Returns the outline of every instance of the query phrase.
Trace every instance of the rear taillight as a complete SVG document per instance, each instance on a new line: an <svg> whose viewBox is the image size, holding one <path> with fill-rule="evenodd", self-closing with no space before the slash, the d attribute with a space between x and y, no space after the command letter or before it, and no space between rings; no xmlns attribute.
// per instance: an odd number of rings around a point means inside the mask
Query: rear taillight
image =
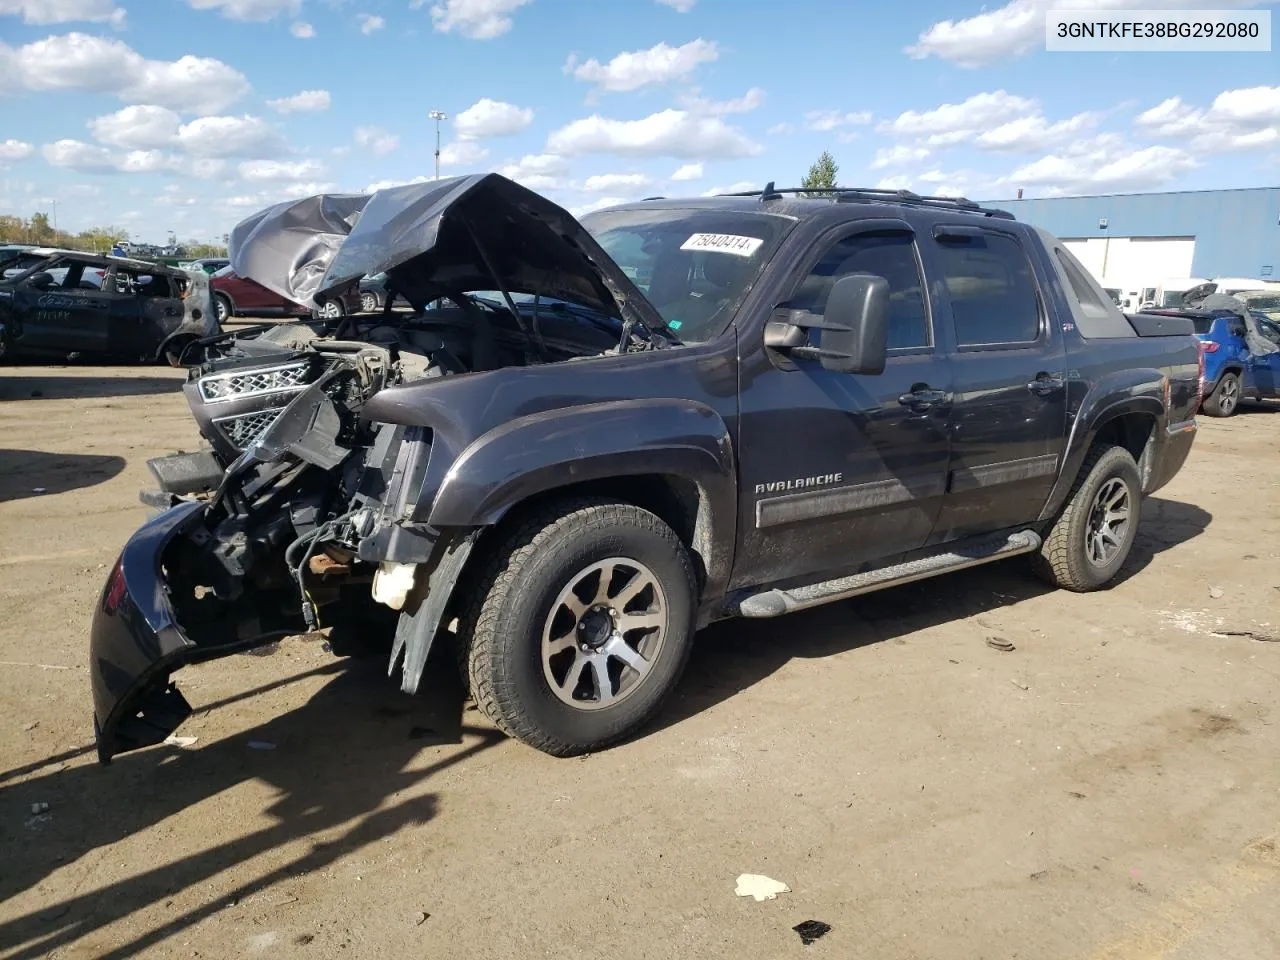
<svg viewBox="0 0 1280 960"><path fill-rule="evenodd" d="M1216 351L1218 344L1204 341L1198 341L1200 349L1198 351L1197 397L1195 410L1198 410L1204 397L1205 387L1205 371L1206 369L1205 358L1205 352L1214 352L1207 348L1211 345Z"/></svg>
<svg viewBox="0 0 1280 960"><path fill-rule="evenodd" d="M1202 353L1215 353L1220 349L1220 344L1214 341L1199 341Z"/></svg>
<svg viewBox="0 0 1280 960"><path fill-rule="evenodd" d="M122 556L116 562L108 579L108 586L103 599L103 606L104 612L110 615L114 615L127 593L127 589L122 566Z"/></svg>

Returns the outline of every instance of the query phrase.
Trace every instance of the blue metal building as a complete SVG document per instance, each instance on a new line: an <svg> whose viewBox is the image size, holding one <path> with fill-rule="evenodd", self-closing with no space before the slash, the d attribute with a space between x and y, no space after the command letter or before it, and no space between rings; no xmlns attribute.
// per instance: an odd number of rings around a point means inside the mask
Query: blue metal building
<svg viewBox="0 0 1280 960"><path fill-rule="evenodd" d="M1280 187L1263 188L986 201L1013 213L1018 219L1043 227L1063 239L1097 276L1115 285L1129 285L1165 277L1238 277L1280 280Z"/></svg>

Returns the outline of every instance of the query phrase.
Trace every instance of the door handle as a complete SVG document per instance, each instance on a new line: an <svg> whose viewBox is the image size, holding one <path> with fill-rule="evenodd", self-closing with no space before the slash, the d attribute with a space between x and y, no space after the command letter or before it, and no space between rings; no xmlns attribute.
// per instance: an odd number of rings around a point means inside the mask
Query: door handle
<svg viewBox="0 0 1280 960"><path fill-rule="evenodd" d="M1042 373L1026 384L1027 389L1038 396L1047 396L1064 388L1065 382L1063 378Z"/></svg>
<svg viewBox="0 0 1280 960"><path fill-rule="evenodd" d="M932 389L922 386L899 396L898 402L905 406L909 406L915 409L926 409L940 404L946 401L948 395L945 391Z"/></svg>

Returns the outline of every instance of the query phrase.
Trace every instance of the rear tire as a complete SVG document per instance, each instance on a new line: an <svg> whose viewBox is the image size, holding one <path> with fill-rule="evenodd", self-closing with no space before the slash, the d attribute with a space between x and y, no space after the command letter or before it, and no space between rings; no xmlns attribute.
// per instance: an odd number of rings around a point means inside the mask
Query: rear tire
<svg viewBox="0 0 1280 960"><path fill-rule="evenodd" d="M187 337L180 340L172 342L167 345L163 353L163 359L172 367L177 368L181 368L185 365L181 362L181 358L186 348L197 338L191 337Z"/></svg>
<svg viewBox="0 0 1280 960"><path fill-rule="evenodd" d="M1231 371L1223 375L1213 393L1203 402L1202 407L1208 415L1221 418L1230 417L1238 411L1241 394L1241 384L1239 376Z"/></svg>
<svg viewBox="0 0 1280 960"><path fill-rule="evenodd" d="M1141 484L1137 466L1131 454L1122 447L1095 446L1087 457L1065 507L1045 537L1040 552L1032 558L1033 568L1041 578L1058 587L1076 592L1095 590L1107 583L1118 573L1127 558L1136 537L1141 507Z"/></svg>
<svg viewBox="0 0 1280 960"><path fill-rule="evenodd" d="M379 298L374 292L366 292L361 294L361 308L362 312L369 313L377 312L380 306Z"/></svg>
<svg viewBox="0 0 1280 960"><path fill-rule="evenodd" d="M687 661L695 628L696 588L690 556L676 534L656 515L631 505L596 499L579 499L551 504L526 518L497 546L467 597L468 606L460 618L458 637L470 692L478 707L505 733L553 756L571 756L604 748L628 736L652 718L675 685Z"/></svg>

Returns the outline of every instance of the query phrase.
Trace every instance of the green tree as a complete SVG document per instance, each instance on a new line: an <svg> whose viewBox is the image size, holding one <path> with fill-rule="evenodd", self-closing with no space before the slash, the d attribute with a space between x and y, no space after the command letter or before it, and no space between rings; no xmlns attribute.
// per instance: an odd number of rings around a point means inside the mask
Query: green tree
<svg viewBox="0 0 1280 960"><path fill-rule="evenodd" d="M54 232L47 213L37 212L32 215L29 224L29 231L32 241L37 244L43 244L51 242L54 238Z"/></svg>
<svg viewBox="0 0 1280 960"><path fill-rule="evenodd" d="M801 186L805 188L835 188L837 184L838 165L829 151L824 150L818 159L810 167L808 172L801 182ZM811 196L823 196L824 194L816 190Z"/></svg>

